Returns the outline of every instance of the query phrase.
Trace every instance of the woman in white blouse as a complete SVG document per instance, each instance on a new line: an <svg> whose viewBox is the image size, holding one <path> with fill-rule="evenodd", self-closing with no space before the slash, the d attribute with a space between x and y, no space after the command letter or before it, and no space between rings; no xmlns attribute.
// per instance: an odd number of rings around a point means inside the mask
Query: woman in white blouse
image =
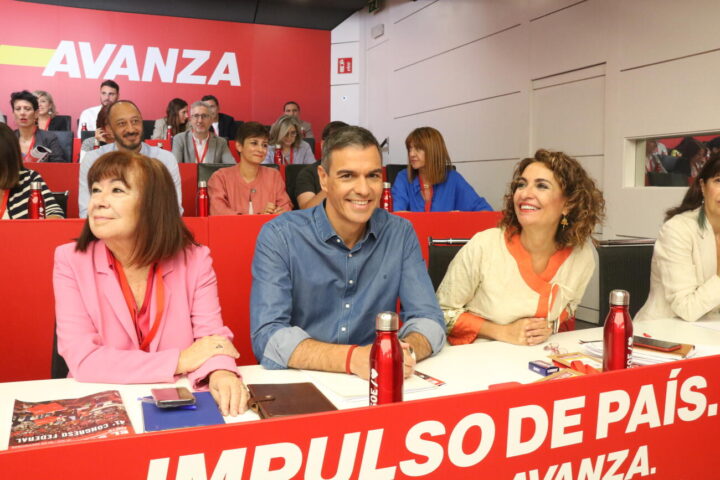
<svg viewBox="0 0 720 480"><path fill-rule="evenodd" d="M506 200L500 227L479 232L459 251L436 293L447 323L448 341L452 344L472 343L476 338L498 340L520 345L534 345L544 342L554 332L571 328L575 310L582 297L595 265L592 247L588 242L595 226L602 220L604 213L604 199L593 181L578 162L561 152L538 150L533 157L522 160L516 168Z"/></svg>
<svg viewBox="0 0 720 480"><path fill-rule="evenodd" d="M718 256L720 251L720 155L714 154L702 168L694 182L688 189L680 205L668 211L655 244L652 260L650 293L645 304L636 316L637 321L664 318L680 318L687 321L720 318L720 261Z"/></svg>

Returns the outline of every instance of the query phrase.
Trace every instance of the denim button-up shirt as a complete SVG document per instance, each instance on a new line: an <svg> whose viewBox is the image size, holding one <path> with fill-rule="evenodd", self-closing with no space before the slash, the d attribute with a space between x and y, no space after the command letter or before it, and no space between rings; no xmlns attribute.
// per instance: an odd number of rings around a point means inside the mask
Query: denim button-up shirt
<svg viewBox="0 0 720 480"><path fill-rule="evenodd" d="M323 203L311 209L286 213L264 225L258 237L252 266L251 319L251 334L254 353L264 367L271 369L286 368L291 355L299 343L308 338L328 343L365 345L373 342L375 337L375 315L383 311L395 311L398 297L402 304L400 339L415 331L421 334L429 341L434 354L441 350L445 341L444 320L423 260L416 235L409 221L376 208L369 222L364 237L350 250L329 224Z"/></svg>

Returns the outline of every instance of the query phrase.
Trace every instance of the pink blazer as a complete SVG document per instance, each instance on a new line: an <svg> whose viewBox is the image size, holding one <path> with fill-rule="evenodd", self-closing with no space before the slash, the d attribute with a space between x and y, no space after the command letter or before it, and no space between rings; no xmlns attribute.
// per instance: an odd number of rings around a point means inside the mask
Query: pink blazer
<svg viewBox="0 0 720 480"><path fill-rule="evenodd" d="M56 250L53 276L58 342L58 350L67 362L71 376L82 382L116 383L121 384L174 382L179 354L197 339L212 334L222 335L232 340L232 332L223 325L217 291L217 284L209 249L204 246L190 246L183 253L160 263L164 285L165 306L158 330L147 352L140 350L136 332L119 283L108 262L105 244L101 241L92 242L85 253L75 251L75 243L61 245ZM187 376L195 387L214 370L223 369L237 372L234 359L226 355L216 355ZM154 319L157 307L155 295L151 295L150 318Z"/></svg>

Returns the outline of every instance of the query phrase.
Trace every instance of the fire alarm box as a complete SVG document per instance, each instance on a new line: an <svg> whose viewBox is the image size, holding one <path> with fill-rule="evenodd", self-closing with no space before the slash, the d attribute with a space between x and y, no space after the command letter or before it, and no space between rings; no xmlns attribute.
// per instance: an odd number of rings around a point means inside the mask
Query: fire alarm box
<svg viewBox="0 0 720 480"><path fill-rule="evenodd" d="M351 74L352 72L352 60L351 56L346 58L338 58L338 74Z"/></svg>

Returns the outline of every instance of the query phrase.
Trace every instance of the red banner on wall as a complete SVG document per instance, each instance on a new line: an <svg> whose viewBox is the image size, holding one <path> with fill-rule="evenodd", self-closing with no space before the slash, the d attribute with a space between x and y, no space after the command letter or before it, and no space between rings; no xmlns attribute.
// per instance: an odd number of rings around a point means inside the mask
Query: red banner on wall
<svg viewBox="0 0 720 480"><path fill-rule="evenodd" d="M50 91L60 112L76 119L84 108L99 104L99 86L103 79L113 79L121 86L120 97L133 100L139 105L145 119L162 118L169 100L177 96L191 103L206 94L215 95L220 101L222 111L240 120L255 120L269 124L282 114L283 104L289 100L297 101L302 107L302 118L321 128L329 119L330 32L326 31L82 9L0 0L0 108L13 124L8 103L10 92L25 89Z"/></svg>
<svg viewBox="0 0 720 480"><path fill-rule="evenodd" d="M375 407L172 432L126 436L112 440L23 449L0 453L0 471L9 477L41 478L51 473L58 478L146 478L150 480L189 479L313 479L342 478L365 479L428 478L514 480L707 480L716 478L720 463L715 440L719 425L717 410L720 394L716 372L720 369L720 356L716 356L609 373Z"/></svg>

